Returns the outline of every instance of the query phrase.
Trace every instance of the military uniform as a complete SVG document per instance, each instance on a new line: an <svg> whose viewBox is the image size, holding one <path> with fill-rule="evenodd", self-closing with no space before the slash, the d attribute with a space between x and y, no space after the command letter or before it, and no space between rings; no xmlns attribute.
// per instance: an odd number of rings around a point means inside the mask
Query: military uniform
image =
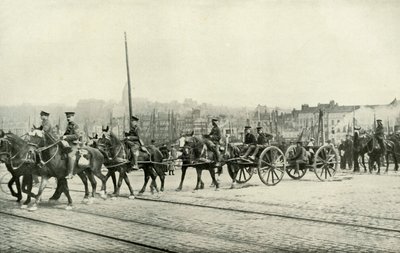
<svg viewBox="0 0 400 253"><path fill-rule="evenodd" d="M272 135L270 134L261 132L261 133L258 134L257 140L257 144L253 147L254 151L252 156L250 158L254 160L256 156L260 150L266 148L268 145L269 147L269 141L272 137Z"/></svg>
<svg viewBox="0 0 400 253"><path fill-rule="evenodd" d="M41 126L40 125L39 130L43 130L45 132L49 134L52 134L53 133L52 126L49 120L47 119L45 120L43 120Z"/></svg>
<svg viewBox="0 0 400 253"><path fill-rule="evenodd" d="M244 138L244 142L245 146L244 150L246 150L245 153L242 157L243 158L247 158L251 152L255 149L257 144L257 140L254 134L250 133L246 133ZM250 126L246 126L245 129L246 130L251 128Z"/></svg>
<svg viewBox="0 0 400 253"><path fill-rule="evenodd" d="M295 172L296 173L298 174L300 169L300 165L308 162L307 152L305 148L302 146L298 146L295 148L295 152L294 157L291 157L289 161L289 162L292 166L294 164L296 165ZM297 142L300 143L302 142Z"/></svg>
<svg viewBox="0 0 400 253"><path fill-rule="evenodd" d="M139 155L139 149L142 145L142 142L140 138L140 129L136 124L135 126L131 126L129 132L125 133L126 139L126 144L131 154L131 161L133 164L133 169L138 169L138 163L137 163ZM133 121L137 121L140 119L136 118L138 117L132 116L131 120Z"/></svg>
<svg viewBox="0 0 400 253"><path fill-rule="evenodd" d="M384 144L384 130L383 126L381 122L381 120L377 120L378 124L376 128L374 136L375 136L377 140L382 151L382 153L384 153L386 152L386 148Z"/></svg>
<svg viewBox="0 0 400 253"><path fill-rule="evenodd" d="M62 138L65 142L66 140L70 146L69 148L65 149L67 154L67 160L68 174L66 178L71 179L72 179L74 167L75 167L76 159L76 153L77 149L76 145L72 145L75 144L79 139L79 127L76 123L71 120L70 120L67 125L66 131L65 132ZM75 115L75 113L73 112L65 112L67 119L70 117Z"/></svg>
<svg viewBox="0 0 400 253"><path fill-rule="evenodd" d="M213 127L210 132L208 136L205 136L208 138L205 138L204 142L207 147L208 150L212 151L215 156L216 160L216 166L218 167L220 166L221 156L219 150L219 145L221 138L221 133L220 129L216 123L219 121L216 119L212 119L213 125Z"/></svg>
<svg viewBox="0 0 400 253"><path fill-rule="evenodd" d="M78 141L79 139L79 127L75 122L71 121L69 121L66 130L63 136L65 137L63 139L67 141L68 143L72 143Z"/></svg>

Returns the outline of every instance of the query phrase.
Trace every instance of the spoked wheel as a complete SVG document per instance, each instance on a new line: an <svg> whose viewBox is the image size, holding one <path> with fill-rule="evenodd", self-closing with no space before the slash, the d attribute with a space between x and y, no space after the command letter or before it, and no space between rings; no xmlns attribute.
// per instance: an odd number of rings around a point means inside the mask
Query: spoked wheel
<svg viewBox="0 0 400 253"><path fill-rule="evenodd" d="M276 147L272 146L268 147L261 153L259 161L258 172L260 179L265 185L272 186L278 184L282 179L285 173L286 166L285 161L285 157L282 151Z"/></svg>
<svg viewBox="0 0 400 253"><path fill-rule="evenodd" d="M8 183L12 177L12 175L8 172L0 176L0 187L1 191L7 194L10 194L10 191L8 187Z"/></svg>
<svg viewBox="0 0 400 253"><path fill-rule="evenodd" d="M238 183L244 183L248 182L251 178L253 174L253 167L237 165L238 167L238 172L236 176L235 181Z"/></svg>
<svg viewBox="0 0 400 253"><path fill-rule="evenodd" d="M290 165L287 163L286 171L289 176L293 179L298 180L302 178L306 173L307 171L307 167L305 166L300 166L299 170L296 174L296 165ZM296 151L296 145L290 145L285 154L286 160L286 162L290 160L295 155Z"/></svg>
<svg viewBox="0 0 400 253"><path fill-rule="evenodd" d="M313 168L314 166L314 171L319 180L324 181L332 179L335 174L337 170L339 158L338 154L334 148L333 146L328 144L328 145L321 146L317 151L315 155L314 163Z"/></svg>

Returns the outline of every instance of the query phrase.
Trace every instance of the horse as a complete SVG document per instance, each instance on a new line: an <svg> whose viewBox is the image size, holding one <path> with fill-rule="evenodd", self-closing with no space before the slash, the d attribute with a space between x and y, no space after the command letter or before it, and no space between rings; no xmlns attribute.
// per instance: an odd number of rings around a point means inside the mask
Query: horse
<svg viewBox="0 0 400 253"><path fill-rule="evenodd" d="M365 148L368 150L368 154L370 158L369 161L369 169L370 173L372 172L372 168L376 163L378 169L377 174L380 174L381 158L383 154L383 152L381 148L377 142L374 136L370 135L366 135L365 138L365 145L364 150L360 149L364 152ZM386 151L385 155L386 165L385 173L389 172L388 171L389 163L389 156L391 155L393 159L395 166L395 170L397 171L399 166L398 163L396 155L396 147L395 142L394 142L390 140L384 140L384 143Z"/></svg>
<svg viewBox="0 0 400 253"><path fill-rule="evenodd" d="M125 145L115 134L111 132L108 139L104 134L98 139L97 144L100 151L111 155L110 159L106 161L105 165L109 171L107 177L115 175L116 170L120 173L116 189L113 194L115 197L119 196L122 180L124 180L128 187L130 192L129 198L133 199L135 198L132 186L127 175L131 170L130 154ZM144 172L144 184L142 188L139 192L139 194L143 194L147 185L149 178L152 177L152 182L150 186L152 194L154 190L159 191L155 180L158 175L161 181L161 191L164 191L164 187L165 177L162 162L163 157L160 151L156 148L150 148L149 153L143 152L139 153L138 163L140 168L143 168Z"/></svg>
<svg viewBox="0 0 400 253"><path fill-rule="evenodd" d="M204 184L201 179L201 175L203 170L208 170L211 176L213 184L217 190L219 188L219 184L215 176L216 175L215 170L214 154L212 152L205 149L205 145L203 139L194 135L193 132L181 138L180 147L182 151L181 159L183 160L182 167L182 171L181 180L177 190L178 191L182 190L183 182L185 178L187 167L195 167L197 174L197 181L196 186L194 190L204 189ZM198 161L204 154L210 160L202 161Z"/></svg>
<svg viewBox="0 0 400 253"><path fill-rule="evenodd" d="M365 155L368 154L367 139L365 135L360 136L359 130L358 132L357 129L354 133L353 140L353 156L354 168L353 172L359 172L360 170L358 159L361 157L361 163L364 169L364 172L367 172L367 167L365 163Z"/></svg>
<svg viewBox="0 0 400 253"><path fill-rule="evenodd" d="M25 159L28 154L28 148L27 144L23 139L16 135L11 133L6 133L2 130L0 130L0 162L5 163L7 169L12 176L8 184L10 191L12 196L16 197L19 203L22 199L22 189L20 181L20 177L23 176L23 185L31 187L23 190L30 191L32 187L32 183L30 185L26 182L32 182L32 176L29 172L31 171L32 164L25 163ZM22 205L23 208L27 206L31 200L31 198L29 195ZM16 188L16 192L12 187L15 182Z"/></svg>
<svg viewBox="0 0 400 253"><path fill-rule="evenodd" d="M239 158L241 154L241 152L240 148L236 145L229 143L228 143L225 148L226 148L222 158L226 161L228 172L232 180L231 189L235 188L237 181L236 179L238 174L240 170L240 165L238 165L236 161L232 162L229 162L230 159Z"/></svg>
<svg viewBox="0 0 400 253"><path fill-rule="evenodd" d="M65 177L68 171L67 162L65 158L65 152L61 142L55 139L49 134L40 130L34 130L28 134L28 144L31 154L36 154L35 158L38 165L37 171L31 172L41 176L42 178L39 188L38 194L27 193L36 199L30 210L36 210L38 205L40 202L43 191L50 177L56 177L58 184L56 191L50 200L57 200L62 191L65 194L68 200L67 210L72 209L72 200L69 193L68 183ZM96 182L93 175L95 175L102 180L102 189L105 189L106 178L101 173L101 167L104 159L101 152L93 148L85 147L76 151L77 159L75 163L74 170L81 178L85 185L85 198L89 197L86 178L86 174L93 185L92 193L92 197L94 197L96 189ZM84 156L89 163L83 165L80 161L80 156Z"/></svg>

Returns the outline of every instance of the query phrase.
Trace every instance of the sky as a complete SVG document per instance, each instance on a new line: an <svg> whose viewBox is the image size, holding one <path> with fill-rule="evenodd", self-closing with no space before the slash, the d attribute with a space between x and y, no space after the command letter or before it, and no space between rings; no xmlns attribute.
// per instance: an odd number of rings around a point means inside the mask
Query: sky
<svg viewBox="0 0 400 253"><path fill-rule="evenodd" d="M198 0L167 0L163 1L141 0L34 1L2 0L0 6L0 105L16 105L24 103L40 104L63 103L73 106L79 99L92 98L120 101L126 80L124 34L126 30L128 41L130 70L134 96L162 102L192 98L200 102L231 106L251 106L259 104L284 107L297 107L305 103L312 105L329 102L332 98L340 104L387 104L396 97L400 100L400 1L332 1L326 0L322 1Z"/></svg>

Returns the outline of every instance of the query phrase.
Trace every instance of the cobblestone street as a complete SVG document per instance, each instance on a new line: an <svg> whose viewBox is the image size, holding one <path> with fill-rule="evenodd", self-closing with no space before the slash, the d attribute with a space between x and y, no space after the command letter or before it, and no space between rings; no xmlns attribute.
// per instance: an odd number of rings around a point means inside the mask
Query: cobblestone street
<svg viewBox="0 0 400 253"><path fill-rule="evenodd" d="M44 193L44 200L37 211L31 212L19 208L19 204L8 194L5 183L7 178L5 168L1 166L2 185L0 216L1 217L0 252L17 252L29 250L35 252L87 252L91 251L106 252L155 252L160 251L183 252L269 252L292 251L333 252L400 252L400 175L392 170L387 174L380 175L340 173L333 182L320 182L311 171L302 180L296 181L286 176L281 183L273 187L264 186L256 174L249 182L234 189L230 189L230 180L226 169L220 178L221 188L217 191L209 186L211 181L208 173L203 173L206 189L193 192L196 178L194 169L189 168L182 192L175 191L180 179L180 171L176 171L174 176L166 176L166 192L152 195L148 191L134 200L128 199L128 190L124 183L121 190L122 196L114 200L110 198L104 200L97 196L93 204L80 203L83 197L83 185L77 176L69 184L74 204L73 210L65 210L67 201L64 195L57 204L47 203L47 199L52 195L55 182L52 178ZM143 182L143 171L137 171L129 174L136 195ZM108 182L108 191L112 191L112 183Z"/></svg>

